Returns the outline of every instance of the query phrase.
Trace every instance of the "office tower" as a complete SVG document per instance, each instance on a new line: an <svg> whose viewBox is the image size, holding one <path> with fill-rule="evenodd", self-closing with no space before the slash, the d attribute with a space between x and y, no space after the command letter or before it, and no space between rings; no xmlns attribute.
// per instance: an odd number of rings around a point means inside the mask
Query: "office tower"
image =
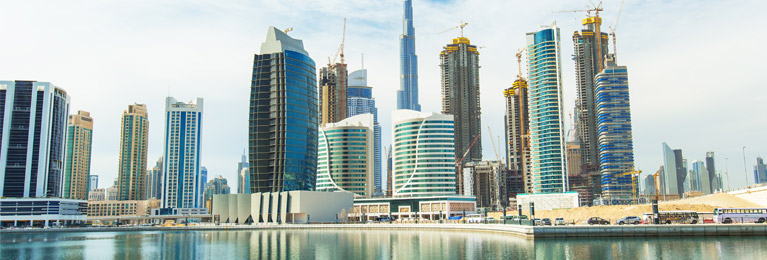
<svg viewBox="0 0 767 260"><path fill-rule="evenodd" d="M454 115L455 125L455 144L456 158L461 158L467 149L471 149L461 163L466 163L471 161L478 162L482 160L481 131L481 115L479 89L479 66L478 62L479 56L476 46L472 45L468 38L459 37L452 40L452 43L444 47L440 54L442 81L442 114ZM470 144L479 136L473 146Z"/></svg>
<svg viewBox="0 0 767 260"><path fill-rule="evenodd" d="M470 162L465 164L463 172L467 175L473 175L471 187L464 188L464 191L471 190L471 194L464 193L464 195L472 195L476 196L477 208L490 208L494 210L502 210L508 205L508 196L506 184L507 174L506 166L501 161L481 161L479 162Z"/></svg>
<svg viewBox="0 0 767 260"><path fill-rule="evenodd" d="M119 190L118 200L142 200L146 199L145 174L147 162L148 130L148 116L146 104L136 104L134 105L129 105L122 115L121 136L120 149L118 182L116 186Z"/></svg>
<svg viewBox="0 0 767 260"><path fill-rule="evenodd" d="M608 52L608 34L601 32L601 17L588 17L582 20L583 27L580 32L576 31L573 33L575 70L577 89L577 104L575 112L578 118L576 125L582 156L582 163L583 171L590 173L602 172L602 181L616 185L613 178L604 179L604 172L600 170L600 149L597 112L596 83L595 76L602 71L604 66L603 59ZM614 187L603 187L602 192L608 192L610 196L616 195L613 191Z"/></svg>
<svg viewBox="0 0 767 260"><path fill-rule="evenodd" d="M714 156L714 152L712 151L708 151L710 152L706 152L706 154L705 165L708 171L708 176L711 185L710 190L713 192L722 188L721 184L718 180L716 172Z"/></svg>
<svg viewBox="0 0 767 260"><path fill-rule="evenodd" d="M375 192L376 196L382 195L383 188L382 184L381 145L381 127L378 118L378 110L375 103L375 100L372 96L372 87L367 86L367 69L363 69L355 71L349 74L349 85L347 91L347 117L357 116L356 115L369 113L374 115L374 158Z"/></svg>
<svg viewBox="0 0 767 260"><path fill-rule="evenodd" d="M394 139L393 150L393 190L392 195L396 197L446 195L456 195L456 188L454 138L453 134L454 124L453 116L436 113L428 113L411 110L396 110L392 114L393 135Z"/></svg>
<svg viewBox="0 0 767 260"><path fill-rule="evenodd" d="M147 184L146 199L162 199L162 195L163 191L162 183L164 178L163 169L163 158L164 157L160 156L153 167L147 170L147 176L146 180Z"/></svg>
<svg viewBox="0 0 767 260"><path fill-rule="evenodd" d="M247 149L245 149L241 158L241 161L237 163L237 171L238 181L237 194L250 194L250 177L247 170L248 166Z"/></svg>
<svg viewBox="0 0 767 260"><path fill-rule="evenodd" d="M347 110L347 100L348 72L344 63L337 63L320 69L319 89L320 115L321 122L320 126L324 126L329 123L335 123L347 117L346 108Z"/></svg>
<svg viewBox="0 0 767 260"><path fill-rule="evenodd" d="M668 144L664 142L662 146L664 161L663 185L665 189L665 194L670 195L676 195L680 197L685 192L684 187L684 181L686 177L686 168L682 160L682 151L679 149L673 151Z"/></svg>
<svg viewBox="0 0 767 260"><path fill-rule="evenodd" d="M87 195L90 170L93 126L93 120L89 112L83 111L78 111L78 113L73 115L69 115L67 134L65 162L63 181L62 198L81 200L87 200Z"/></svg>
<svg viewBox="0 0 767 260"><path fill-rule="evenodd" d="M164 208L199 208L203 206L201 201L204 180L201 174L200 158L202 125L203 121L203 98L198 98L187 103L178 101L172 97L167 97L165 107L166 121L164 139L163 185L162 204Z"/></svg>
<svg viewBox="0 0 767 260"><path fill-rule="evenodd" d="M641 194L648 195L655 195L655 180L653 175L651 174L646 174L642 179L642 183L643 185ZM655 198L650 198L653 199Z"/></svg>
<svg viewBox="0 0 767 260"><path fill-rule="evenodd" d="M755 184L758 184L767 183L767 164L766 166L762 157L757 157L756 160L756 164L754 167L754 176Z"/></svg>
<svg viewBox="0 0 767 260"><path fill-rule="evenodd" d="M602 196L616 200L629 201L633 199L633 181L632 176L625 173L634 171L634 162L633 141L629 94L627 66L617 66L614 54L608 54L605 63L605 68L595 76L595 90L597 133L599 159L598 164L601 176ZM587 164L590 159L586 158Z"/></svg>
<svg viewBox="0 0 767 260"><path fill-rule="evenodd" d="M260 54L254 56L249 116L249 171L251 178L251 192L277 192L297 190L314 190L316 178L318 115L317 88L314 62L304 49L302 41L292 38L280 30L270 26L266 40L261 46ZM287 84L285 80L288 76L291 83Z"/></svg>
<svg viewBox="0 0 767 260"><path fill-rule="evenodd" d="M503 93L506 100L506 112L504 116L505 128L507 167L512 171L514 175L521 175L523 179L525 193L532 193L532 179L530 173L530 154L529 131L529 125L528 96L527 81L518 75L511 88L506 89Z"/></svg>
<svg viewBox="0 0 767 260"><path fill-rule="evenodd" d="M208 171L206 167L201 165L200 170L200 175L198 183L199 183L199 189L197 194L199 197L201 204L204 204L203 196L204 194L203 193L205 189L205 185L207 182Z"/></svg>
<svg viewBox="0 0 767 260"><path fill-rule="evenodd" d="M89 177L88 190L90 191L98 188L98 175L89 175Z"/></svg>
<svg viewBox="0 0 767 260"><path fill-rule="evenodd" d="M695 185L694 187L704 195L711 194L714 192L711 189L711 180L708 175L710 171L705 167L705 162L696 160L692 162L692 171L691 171L694 175L692 179Z"/></svg>
<svg viewBox="0 0 767 260"><path fill-rule="evenodd" d="M403 0L403 34L400 35L400 88L397 92L397 109L406 109L420 111L421 107L418 100L418 81L417 56L415 53L415 30L413 26L413 17L412 0Z"/></svg>
<svg viewBox="0 0 767 260"><path fill-rule="evenodd" d="M550 26L545 26L539 31L527 33L527 58L529 86L528 91L528 105L530 121L531 165L531 173L534 193L547 193L566 192L568 185L568 181L566 173L566 165L562 108L561 67L559 29L555 23Z"/></svg>
<svg viewBox="0 0 767 260"><path fill-rule="evenodd" d="M374 145L375 141L374 128L374 116L370 114L360 114L340 121L336 123L330 123L320 128L318 142L318 157L316 190L321 191L345 191L354 193L356 197L370 198L374 196L375 189L374 156Z"/></svg>
<svg viewBox="0 0 767 260"><path fill-rule="evenodd" d="M67 118L69 111L69 98L66 91L48 82L24 81L0 81L0 130L0 176L0 197L18 198L27 197L61 197L61 186L64 170L67 123Z"/></svg>
<svg viewBox="0 0 767 260"><path fill-rule="evenodd" d="M213 195L220 194L230 194L230 187L229 187L226 179L220 175L216 176L204 185L204 196L203 200L206 202L212 200Z"/></svg>

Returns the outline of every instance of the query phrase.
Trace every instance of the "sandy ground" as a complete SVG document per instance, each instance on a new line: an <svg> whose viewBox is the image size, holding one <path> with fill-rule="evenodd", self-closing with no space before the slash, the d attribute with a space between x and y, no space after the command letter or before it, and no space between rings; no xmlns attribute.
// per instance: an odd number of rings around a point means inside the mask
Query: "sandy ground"
<svg viewBox="0 0 767 260"><path fill-rule="evenodd" d="M642 214L652 212L651 204L645 205L617 206L606 206L584 207L569 209L562 209L545 211L541 210L536 210L535 218L550 218L553 222L554 218L563 217L567 223L575 223L580 224L590 217L601 217L607 219L612 223L621 218L627 216L637 216L641 218ZM757 208L762 208L759 205L727 193L718 193L709 195L686 199L667 202L661 202L659 206L659 211L686 210L690 210L700 212L713 213L714 209L722 207L741 208L746 208L750 207ZM487 215L496 219L502 219L503 212L492 212ZM516 215L516 211L509 211L507 215ZM525 209L522 214L527 214Z"/></svg>

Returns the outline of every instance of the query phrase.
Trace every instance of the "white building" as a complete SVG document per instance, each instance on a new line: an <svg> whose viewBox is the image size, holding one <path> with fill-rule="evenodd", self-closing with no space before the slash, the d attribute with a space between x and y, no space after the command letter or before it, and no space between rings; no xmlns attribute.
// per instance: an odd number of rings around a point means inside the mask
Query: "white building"
<svg viewBox="0 0 767 260"><path fill-rule="evenodd" d="M326 223L339 221L339 213L352 208L353 204L353 194L348 192L289 191L287 192L272 192L245 194L221 194L213 195L212 208L213 220L222 223L251 224L262 223L280 224L297 223Z"/></svg>
<svg viewBox="0 0 767 260"><path fill-rule="evenodd" d="M200 158L202 124L203 98L198 98L188 103L179 102L172 97L166 97L166 115L164 161L163 171L164 175L162 202L162 207L169 208L199 208L203 207L202 198L202 189L204 182L201 175Z"/></svg>
<svg viewBox="0 0 767 260"><path fill-rule="evenodd" d="M329 123L320 128L318 139L318 157L316 190L321 191L346 191L354 193L356 197L373 197L376 188L375 183L375 149L374 114L359 114L334 123Z"/></svg>

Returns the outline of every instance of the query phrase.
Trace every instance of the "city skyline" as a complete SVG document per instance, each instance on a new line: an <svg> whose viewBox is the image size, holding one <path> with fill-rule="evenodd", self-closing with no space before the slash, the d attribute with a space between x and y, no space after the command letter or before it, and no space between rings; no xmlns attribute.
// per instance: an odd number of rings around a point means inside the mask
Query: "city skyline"
<svg viewBox="0 0 767 260"><path fill-rule="evenodd" d="M103 14L90 14L51 25L28 21L0 31L28 36L49 34L64 39L57 47L38 43L26 46L27 40L11 40L0 56L19 66L1 65L2 78L9 80L26 78L54 83L69 91L72 98L70 111L88 110L99 120L99 130L94 132L93 165L91 172L100 174L103 189L116 177L119 137L119 114L125 106L135 103L147 103L151 122L148 158L158 158L162 150L162 104L165 96L184 91L184 95L205 97L211 114L232 113L222 118L211 118L205 129L203 163L210 167L212 175L223 175L230 180L235 180L234 169L242 148L247 147L247 92L245 65L263 40L263 29L273 24L281 29L295 27L290 34L304 40L311 57L321 62L336 49L339 39L322 35L340 35L340 25L344 16L350 16L346 49L350 71L362 67L354 58L364 51L367 55L370 85L378 87L375 92L383 129L391 129L390 115L396 106L398 36L401 32L402 3L350 3L337 11L312 3L302 6L292 3L261 3L238 10L239 4L194 3L184 12L170 10L179 7L171 3L157 6L131 5L124 11L117 10L121 5L94 6ZM751 174L754 158L765 153L766 142L759 131L767 124L744 115L757 111L754 102L764 98L763 91L757 90L757 77L749 75L734 82L711 78L699 79L694 75L726 74L729 68L706 68L703 64L723 64L732 57L752 57L735 60L739 68L767 56L763 50L747 43L732 43L717 40L705 42L697 33L724 28L723 33L735 35L748 30L723 23L700 21L694 28L684 29L694 17L713 17L721 14L734 15L732 7L713 2L702 6L698 14L684 14L686 2L667 3L627 1L618 32L618 46L621 63L632 68L631 94L637 168L651 174L664 161L657 147L665 140L684 151L689 160L703 159L707 151L717 152L717 169L725 172L725 158L729 158L729 169L733 189L744 184L741 146L746 146L747 171ZM436 34L463 19L471 23L465 30L466 36L487 46L482 51L482 124L490 126L497 137L502 132L503 100L498 94L513 83L507 72L516 68L510 61L514 54L506 50L524 47L524 32L536 30L538 24L548 24L555 19L564 36L579 28L583 14L551 14L558 10L581 9L586 3L544 6L534 3L524 6L531 11L521 18L508 18L492 10L482 15L460 10L453 17L441 14L461 9L462 3L414 1L414 22L419 31L417 50L421 65L419 70L422 111L439 111L439 100L428 98L439 94L438 52L446 40L456 36L458 31ZM572 112L575 84L572 62L563 59L564 118ZM288 6L298 6L294 14L288 14L281 20L269 15L219 32L217 27L244 21L258 11L259 4L285 11ZM39 6L39 11L55 18L61 10L86 13L84 6L57 4L47 7ZM10 17L29 14L35 3L11 3L0 11ZM618 7L617 2L607 2L603 13L604 25L613 25ZM312 9L330 18L313 25L298 16ZM97 64L113 62L102 57L107 51L122 59L101 76ZM33 66L25 62L26 56L50 56L51 65ZM665 42L646 40L643 36L657 28L661 21L668 29L658 33ZM185 41L180 49L173 37L191 40L198 31L217 40ZM722 57L703 53L711 49L721 49L735 44L735 52ZM77 28L86 24L87 17L105 21L105 25L88 25L91 31L107 33L103 36ZM131 11L149 11L146 21L129 22ZM521 7L520 3L489 2L487 9L505 10L504 6ZM166 19L170 17L211 22L183 25ZM225 18L215 11L204 11L209 6L233 12L233 17ZM563 57L569 57L572 48L565 39L562 43ZM499 34L497 27L514 23L513 29ZM389 131L383 131L383 147L391 142ZM694 122L709 122L709 118L717 118L716 123L702 127ZM72 53L81 54L85 63L73 62ZM126 24L108 33L103 29L122 22ZM730 85L727 93L716 92L715 86ZM691 92L701 95L694 103L688 98ZM91 36L100 40L81 46L75 43L88 42ZM130 77L124 82L107 81L108 78L121 78ZM739 135L728 135L733 128L742 129ZM328 31L315 30L324 26L339 28ZM716 108L709 106L716 100L725 102ZM197 57L188 58L189 51L199 52ZM483 147L492 147L489 140L483 140ZM684 31L670 39L671 31ZM673 59L664 59L663 55L680 55ZM493 153L485 153L485 159L492 159ZM142 31L155 23L161 26ZM686 120L678 121L678 115L684 115ZM61 65L76 69L60 69ZM95 71L86 75L79 71ZM678 21L669 22L671 15ZM166 30L173 32L160 37ZM104 14L116 15L107 19ZM126 43L117 42L133 38ZM744 116L727 116L732 113Z"/></svg>

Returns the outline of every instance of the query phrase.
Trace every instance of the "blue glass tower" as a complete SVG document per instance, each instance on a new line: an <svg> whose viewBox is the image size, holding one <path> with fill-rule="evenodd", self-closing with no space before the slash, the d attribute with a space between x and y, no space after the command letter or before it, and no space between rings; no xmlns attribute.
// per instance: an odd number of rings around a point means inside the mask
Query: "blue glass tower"
<svg viewBox="0 0 767 260"><path fill-rule="evenodd" d="M254 55L249 112L249 155L250 193L263 192L278 192L298 190L314 190L317 170L317 156L318 124L319 120L317 79L315 63L304 49L302 41L291 37L274 27L270 27L265 41L261 46L260 54Z"/></svg>
<svg viewBox="0 0 767 260"><path fill-rule="evenodd" d="M421 107L418 101L418 88L417 57L415 53L415 31L413 23L412 0L404 0L403 4L404 8L403 21L403 33L400 37L400 90L397 91L397 109L405 109L421 111Z"/></svg>

